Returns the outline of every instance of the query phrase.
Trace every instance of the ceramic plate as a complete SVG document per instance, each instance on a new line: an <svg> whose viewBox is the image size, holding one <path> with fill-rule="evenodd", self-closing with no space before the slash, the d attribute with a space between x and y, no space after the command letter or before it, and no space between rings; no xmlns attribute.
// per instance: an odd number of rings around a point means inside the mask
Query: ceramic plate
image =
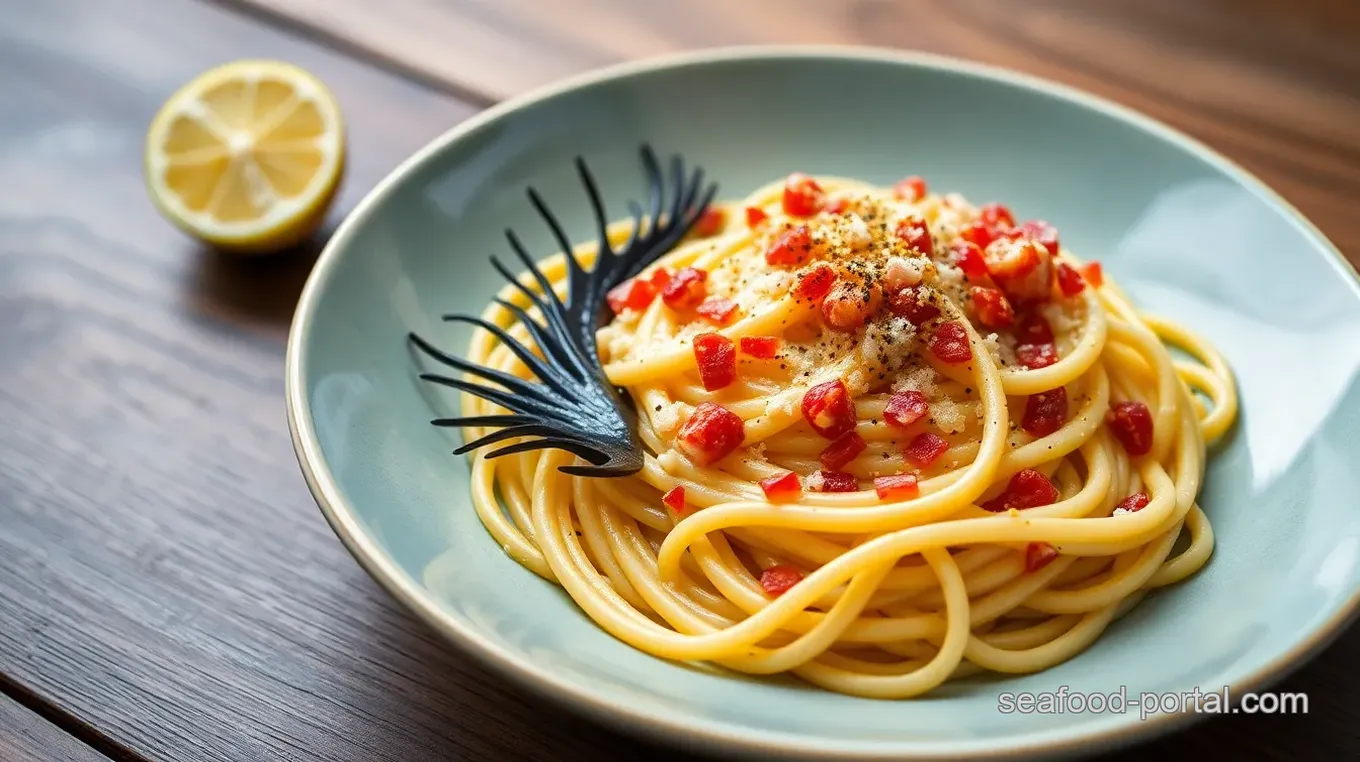
<svg viewBox="0 0 1360 762"><path fill-rule="evenodd" d="M1002 692L1123 692L1134 702L1144 693L1261 689L1329 642L1352 617L1360 584L1360 385L1360 289L1354 272L1318 231L1262 183L1211 150L1141 115L1062 86L959 61L861 49L751 48L714 51L611 68L504 103L456 127L401 165L364 200L330 240L305 288L292 329L287 358L288 411L299 462L324 515L356 557L389 591L457 645L515 679L621 728L712 749L808 759L994 759L1090 752L1167 730L1200 714L1127 712L1002 712ZM438 319L453 310L478 312L501 285L486 257L506 253L502 230L522 231L532 252L553 251L523 192L534 184L580 241L590 235L586 203L571 167L577 153L591 162L614 215L643 187L635 149L644 141L706 167L729 199L794 170L888 183L911 173L976 200L1005 199L1019 218L1048 218L1080 257L1099 259L1137 302L1199 331L1222 350L1238 375L1242 413L1234 434L1213 453L1201 500L1218 538L1212 561L1190 580L1151 595L1080 656L1041 674L962 681L911 701L877 701L836 695L790 680L737 677L657 660L614 640L578 610L568 596L510 560L482 527L468 499L468 463L450 453L458 435L427 424L454 403L416 381L404 336L412 329L446 347L464 347L469 333Z"/></svg>

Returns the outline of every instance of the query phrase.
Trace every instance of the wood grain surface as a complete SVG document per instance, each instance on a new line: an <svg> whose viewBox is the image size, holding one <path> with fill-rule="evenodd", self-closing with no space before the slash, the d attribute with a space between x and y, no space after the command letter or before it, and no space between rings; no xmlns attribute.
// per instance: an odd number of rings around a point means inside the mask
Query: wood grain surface
<svg viewBox="0 0 1360 762"><path fill-rule="evenodd" d="M141 187L141 140L154 110L180 83L222 60L265 55L297 62L333 86L349 121L350 170L332 219L337 219L400 159L448 127L507 94L598 64L702 45L765 41L836 41L910 46L1010 65L1098 91L1182 127L1257 171L1306 213L1355 261L1360 248L1359 11L1348 2L1254 0L1026 1L1024 13L1003 12L1002 2L812 2L697 0L680 13L677 3L579 0L572 6L516 0L0 0L0 410L0 691L23 696L42 716L0 698L0 760L77 760L100 752L116 760L402 762L514 758L527 760L692 759L685 749L661 749L614 734L506 684L448 646L384 595L333 537L304 486L289 444L282 398L283 336L317 244L266 261L237 260L200 248L157 216ZM1223 716L1108 760L1221 753L1239 760L1360 759L1360 629L1354 631L1277 688L1310 694L1308 716ZM65 743L57 727L86 741Z"/></svg>
<svg viewBox="0 0 1360 762"><path fill-rule="evenodd" d="M63 760L67 762L93 762L107 758L7 696L0 694L0 760L7 762L45 762L51 760Z"/></svg>

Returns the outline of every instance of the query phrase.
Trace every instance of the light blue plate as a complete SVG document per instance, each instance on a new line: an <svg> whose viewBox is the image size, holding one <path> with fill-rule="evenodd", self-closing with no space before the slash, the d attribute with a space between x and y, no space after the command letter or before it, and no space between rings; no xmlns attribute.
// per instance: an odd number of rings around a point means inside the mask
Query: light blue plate
<svg viewBox="0 0 1360 762"><path fill-rule="evenodd" d="M1144 692L1253 690L1281 676L1334 638L1355 612L1360 584L1360 294L1355 273L1316 229L1260 182L1213 151L1136 113L1061 86L953 60L860 49L760 48L718 51L613 68L502 104L456 127L399 167L364 200L326 247L301 299L288 346L287 389L290 423L302 468L329 523L362 564L391 592L456 644L522 682L626 729L716 749L811 759L991 759L1090 752L1166 730L1198 714L1121 712L1005 713L997 709L1001 692L1123 692L1135 704ZM573 174L572 157L582 153L597 173L614 217L643 186L635 151L643 140L705 166L730 199L793 170L857 177L885 184L911 173L978 201L1005 200L1020 217L1050 219L1079 256L1098 259L1140 304L1185 323L1218 345L1239 375L1242 420L1210 465L1202 500L1218 538L1212 562L1189 581L1150 596L1081 656L1039 675L962 682L915 701L890 702L843 697L791 681L738 678L669 663L639 653L598 629L566 596L509 559L479 524L468 498L468 464L450 453L457 440L427 423L456 403L416 382L404 335L412 329L460 352L469 334L438 319L446 311L479 311L500 285L486 257L507 252L501 231L511 226L542 256L553 251L523 192L533 183L581 241L589 235L585 198Z"/></svg>

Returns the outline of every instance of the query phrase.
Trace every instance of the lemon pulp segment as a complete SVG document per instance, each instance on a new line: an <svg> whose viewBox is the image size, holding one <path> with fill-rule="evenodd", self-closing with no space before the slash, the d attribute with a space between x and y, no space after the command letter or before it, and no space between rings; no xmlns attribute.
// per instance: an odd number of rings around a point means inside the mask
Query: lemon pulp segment
<svg viewBox="0 0 1360 762"><path fill-rule="evenodd" d="M294 244L309 235L321 222L339 184L344 162L344 136L340 110L334 97L318 79L298 67L281 62L248 60L228 63L201 74L170 97L153 119L145 149L148 190L161 212L190 234L222 248L263 253Z"/></svg>

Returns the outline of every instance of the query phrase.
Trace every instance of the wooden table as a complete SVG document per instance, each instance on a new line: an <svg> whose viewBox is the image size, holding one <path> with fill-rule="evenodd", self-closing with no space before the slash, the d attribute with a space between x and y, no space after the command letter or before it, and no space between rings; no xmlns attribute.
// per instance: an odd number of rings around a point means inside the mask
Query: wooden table
<svg viewBox="0 0 1360 762"><path fill-rule="evenodd" d="M387 760L691 758L624 738L517 690L449 647L382 593L336 541L306 490L291 453L282 400L284 334L316 245L266 261L241 261L200 248L157 217L143 190L139 157L145 128L155 109L178 85L212 64L239 57L273 56L306 66L334 88L350 121L351 170L332 218L338 219L399 160L447 128L497 100L571 73L621 59L706 45L772 41L870 43L962 55L1065 81L1139 108L1204 140L1256 172L1311 218L1354 262L1360 253L1360 8L1347 0L978 0L913 2L814 0L576 1L484 0L0 0L0 563L0 760ZM1360 630L1354 630L1279 687L1310 695L1310 715L1221 717L1112 759L1221 751L1235 759L1360 758Z"/></svg>

